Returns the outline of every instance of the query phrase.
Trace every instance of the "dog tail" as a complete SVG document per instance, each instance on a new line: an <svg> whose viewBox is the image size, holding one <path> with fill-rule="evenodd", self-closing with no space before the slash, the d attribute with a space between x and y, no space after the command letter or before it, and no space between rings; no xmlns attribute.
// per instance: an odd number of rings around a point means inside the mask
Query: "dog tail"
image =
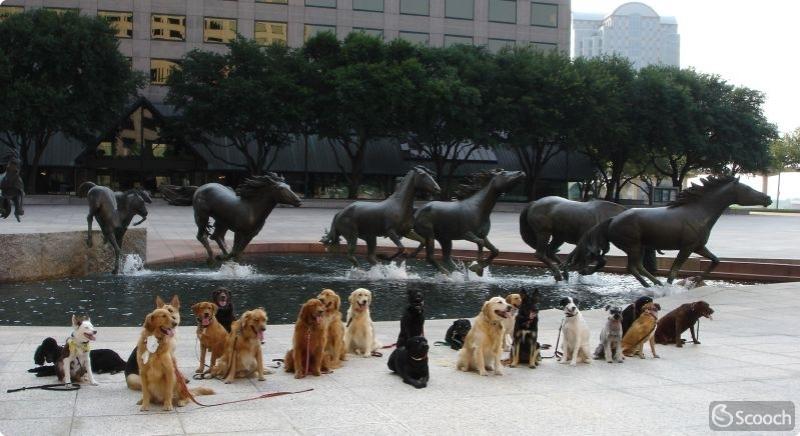
<svg viewBox="0 0 800 436"><path fill-rule="evenodd" d="M585 234L581 238L575 248L566 259L565 266L565 270L579 270L587 266L593 259L602 260L602 264L605 264L604 260L604 256L610 249L610 243L608 237L608 229L613 218L609 218L593 227Z"/></svg>
<svg viewBox="0 0 800 436"><path fill-rule="evenodd" d="M537 241L536 236L534 231L531 227L528 221L528 212L531 207L535 202L532 202L529 206L525 207L520 214L519 220L519 224L520 234L524 242L531 247L535 249L537 245Z"/></svg>
<svg viewBox="0 0 800 436"><path fill-rule="evenodd" d="M197 387L199 388L194 388L189 390L189 392L193 395L197 396L208 395L214 395L215 393L211 388L203 387Z"/></svg>
<svg viewBox="0 0 800 436"><path fill-rule="evenodd" d="M98 185L95 184L95 183L88 181L87 182L83 182L78 188L76 192L77 196L83 198L87 196L89 190Z"/></svg>
<svg viewBox="0 0 800 436"><path fill-rule="evenodd" d="M142 391L141 379L138 374L128 374L126 377L126 383L129 389L136 391Z"/></svg>

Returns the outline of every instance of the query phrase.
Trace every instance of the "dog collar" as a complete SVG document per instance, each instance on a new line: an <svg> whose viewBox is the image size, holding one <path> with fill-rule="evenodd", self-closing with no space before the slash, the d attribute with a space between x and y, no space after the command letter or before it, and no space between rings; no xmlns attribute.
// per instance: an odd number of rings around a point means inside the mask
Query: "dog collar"
<svg viewBox="0 0 800 436"><path fill-rule="evenodd" d="M565 312L565 317L567 317L567 318L576 316L576 314L566 314Z"/></svg>
<svg viewBox="0 0 800 436"><path fill-rule="evenodd" d="M416 361L420 361L428 359L427 358L427 354L423 355L425 356L419 357L409 356L412 360Z"/></svg>
<svg viewBox="0 0 800 436"><path fill-rule="evenodd" d="M90 346L90 342L79 343L74 340L74 338L70 338L68 343L70 354L75 354L79 350L85 353L89 352L91 347Z"/></svg>

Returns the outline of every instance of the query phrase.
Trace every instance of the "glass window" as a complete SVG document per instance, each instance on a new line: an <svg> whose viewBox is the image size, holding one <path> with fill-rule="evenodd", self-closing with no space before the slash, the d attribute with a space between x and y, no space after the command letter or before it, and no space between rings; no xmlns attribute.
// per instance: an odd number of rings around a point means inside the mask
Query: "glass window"
<svg viewBox="0 0 800 436"><path fill-rule="evenodd" d="M429 33L409 32L399 31L399 38L403 39L410 42L414 44L418 44L427 45L429 44Z"/></svg>
<svg viewBox="0 0 800 436"><path fill-rule="evenodd" d="M474 0L446 0L445 7L445 17L452 18L472 20L474 17Z"/></svg>
<svg viewBox="0 0 800 436"><path fill-rule="evenodd" d="M172 60L158 59L151 59L150 66L150 83L156 85L162 85L166 84L167 79L173 68L177 68L179 66L177 62Z"/></svg>
<svg viewBox="0 0 800 436"><path fill-rule="evenodd" d="M421 15L429 15L429 0L400 0L400 14Z"/></svg>
<svg viewBox="0 0 800 436"><path fill-rule="evenodd" d="M517 6L515 0L490 0L489 5L489 21L511 23L516 23L516 10Z"/></svg>
<svg viewBox="0 0 800 436"><path fill-rule="evenodd" d="M553 43L537 42L530 42L531 46L535 49L543 51L556 51L557 49L557 44Z"/></svg>
<svg viewBox="0 0 800 436"><path fill-rule="evenodd" d="M373 11L380 12L384 12L384 0L353 0L352 6L354 10Z"/></svg>
<svg viewBox="0 0 800 436"><path fill-rule="evenodd" d="M185 16L179 15L152 15L151 20L151 39L180 41L184 41L186 32L186 20Z"/></svg>
<svg viewBox="0 0 800 436"><path fill-rule="evenodd" d="M489 37L487 47L490 52L495 53L499 52L501 50L506 47L515 47L515 40L499 39L495 39Z"/></svg>
<svg viewBox="0 0 800 436"><path fill-rule="evenodd" d="M332 8L336 8L337 6L337 0L305 0L305 5L308 6L321 7Z"/></svg>
<svg viewBox="0 0 800 436"><path fill-rule="evenodd" d="M336 27L329 25L320 25L306 24L304 28L304 41L306 41L312 37L320 33L324 32L328 32L332 33L336 36Z"/></svg>
<svg viewBox="0 0 800 436"><path fill-rule="evenodd" d="M558 27L558 4L540 3L532 2L531 7L531 25L546 27Z"/></svg>
<svg viewBox="0 0 800 436"><path fill-rule="evenodd" d="M371 36L380 37L378 38L383 38L383 30L379 29L363 28L354 27L356 28L353 28L353 32L361 32Z"/></svg>
<svg viewBox="0 0 800 436"><path fill-rule="evenodd" d="M116 31L116 36L119 38L131 38L133 31L133 14L129 12L99 11L98 12L98 16L105 18Z"/></svg>
<svg viewBox="0 0 800 436"><path fill-rule="evenodd" d="M255 24L254 34L256 42L263 45L267 45L278 42L287 45L287 23L260 21L256 21Z"/></svg>
<svg viewBox="0 0 800 436"><path fill-rule="evenodd" d="M460 44L464 44L471 45L473 42L473 38L468 36L450 35L444 35L444 47L449 47L453 45Z"/></svg>
<svg viewBox="0 0 800 436"><path fill-rule="evenodd" d="M254 0L258 3L263 3L282 4L288 4L288 0Z"/></svg>
<svg viewBox="0 0 800 436"><path fill-rule="evenodd" d="M0 22L1 22L10 15L24 12L24 7L20 6L6 6L0 5Z"/></svg>
<svg viewBox="0 0 800 436"><path fill-rule="evenodd" d="M237 28L237 20L233 19L211 18L204 18L204 42L219 43L227 43L235 39Z"/></svg>

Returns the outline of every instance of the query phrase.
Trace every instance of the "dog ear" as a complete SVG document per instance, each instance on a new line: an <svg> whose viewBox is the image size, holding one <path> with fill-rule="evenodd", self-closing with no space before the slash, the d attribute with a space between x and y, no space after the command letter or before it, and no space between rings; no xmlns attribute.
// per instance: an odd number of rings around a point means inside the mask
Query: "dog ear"
<svg viewBox="0 0 800 436"><path fill-rule="evenodd" d="M177 309L179 309L180 305L180 301L178 295L176 294L177 295L173 295L170 305L171 305Z"/></svg>
<svg viewBox="0 0 800 436"><path fill-rule="evenodd" d="M71 323L73 327L77 327L80 323L78 320L78 318L73 314L72 316Z"/></svg>
<svg viewBox="0 0 800 436"><path fill-rule="evenodd" d="M212 316L214 316L216 315L218 311L218 307L217 304L213 303L211 303L212 305Z"/></svg>
<svg viewBox="0 0 800 436"><path fill-rule="evenodd" d="M155 302L156 308L160 308L164 306L165 304L165 303L161 298L160 296L157 296Z"/></svg>
<svg viewBox="0 0 800 436"><path fill-rule="evenodd" d="M201 303L196 303L191 306L191 308L192 312L197 315L199 315L199 307Z"/></svg>
<svg viewBox="0 0 800 436"><path fill-rule="evenodd" d="M579 306L579 300L578 300L574 298L572 300L573 304L577 307Z"/></svg>
<svg viewBox="0 0 800 436"><path fill-rule="evenodd" d="M569 298L565 297L560 300L560 306L562 307L566 306L570 302Z"/></svg>
<svg viewBox="0 0 800 436"><path fill-rule="evenodd" d="M153 331L155 327L153 324L153 318L152 313L151 313L146 316L146 317L143 325L144 329L151 332Z"/></svg>

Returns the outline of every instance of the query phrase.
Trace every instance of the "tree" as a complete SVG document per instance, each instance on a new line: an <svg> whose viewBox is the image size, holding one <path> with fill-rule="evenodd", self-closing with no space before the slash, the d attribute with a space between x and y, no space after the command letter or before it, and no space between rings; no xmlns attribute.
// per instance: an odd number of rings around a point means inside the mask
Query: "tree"
<svg viewBox="0 0 800 436"><path fill-rule="evenodd" d="M769 150L771 161L771 170L774 172L780 172L785 169L800 170L800 128L796 128L793 132L784 134L783 136L774 140L770 143Z"/></svg>
<svg viewBox="0 0 800 436"><path fill-rule="evenodd" d="M19 153L27 179L26 187L29 192L36 192L35 182L40 160L52 137L59 132L86 143L92 142L100 132L106 130L117 121L134 94L144 81L143 74L131 70L129 62L119 51L115 32L103 18L81 16L72 12L61 15L45 9L35 10L11 15L0 23L0 76L6 76L0 91L0 142Z"/></svg>

